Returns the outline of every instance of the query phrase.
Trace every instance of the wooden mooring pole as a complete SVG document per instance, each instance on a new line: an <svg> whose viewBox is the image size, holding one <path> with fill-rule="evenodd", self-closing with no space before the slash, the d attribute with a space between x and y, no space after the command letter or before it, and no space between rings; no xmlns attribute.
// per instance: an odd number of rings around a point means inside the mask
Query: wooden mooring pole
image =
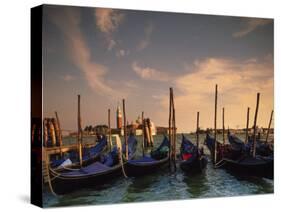
<svg viewBox="0 0 281 212"><path fill-rule="evenodd" d="M249 143L248 142L248 136L249 122L250 109L248 106L247 110L247 114L246 129L245 140L245 144Z"/></svg>
<svg viewBox="0 0 281 212"><path fill-rule="evenodd" d="M145 134L144 118L144 112L142 112L142 117L141 115L142 121L142 151L143 157L145 154L145 137L144 132Z"/></svg>
<svg viewBox="0 0 281 212"><path fill-rule="evenodd" d="M196 143L198 149L199 147L199 115L200 115L198 111L197 113L197 117L196 132Z"/></svg>
<svg viewBox="0 0 281 212"><path fill-rule="evenodd" d="M125 155L127 161L128 159L128 147L127 132L127 126L126 115L125 100L126 99L121 100L123 101L123 110L124 126L124 135L125 151Z"/></svg>
<svg viewBox="0 0 281 212"><path fill-rule="evenodd" d="M217 96L218 90L218 86L216 83L215 90L215 109L214 124L214 142L213 157L213 163L216 164L217 156Z"/></svg>
<svg viewBox="0 0 281 212"><path fill-rule="evenodd" d="M173 161L174 147L174 114L173 99L173 88L171 91L171 113L172 111L171 118L171 131L172 147L172 159Z"/></svg>
<svg viewBox="0 0 281 212"><path fill-rule="evenodd" d="M174 100L173 103L173 159L175 170L176 168L176 126L175 115Z"/></svg>
<svg viewBox="0 0 281 212"><path fill-rule="evenodd" d="M44 134L44 146L47 147L48 145L48 122L46 118L44 118L43 125L44 132L43 130Z"/></svg>
<svg viewBox="0 0 281 212"><path fill-rule="evenodd" d="M149 118L146 118L145 120L145 124L146 138L146 146L149 147L151 146L151 140L149 126Z"/></svg>
<svg viewBox="0 0 281 212"><path fill-rule="evenodd" d="M55 118L53 118L51 119L54 127L55 132L56 142L55 146L59 146L59 132L60 134L58 125L57 120L56 118Z"/></svg>
<svg viewBox="0 0 281 212"><path fill-rule="evenodd" d="M148 117L147 122L149 135L148 135L150 143L149 146L152 147L153 147L154 143L152 132L152 124L149 118Z"/></svg>
<svg viewBox="0 0 281 212"><path fill-rule="evenodd" d="M48 123L49 123L50 134L52 143L53 148L55 145L56 147L56 142L55 129L54 125L52 121L52 119L49 119Z"/></svg>
<svg viewBox="0 0 281 212"><path fill-rule="evenodd" d="M108 110L108 144L110 152L112 148L112 143L111 128L111 119L110 121L111 117L111 113L110 115L111 112L109 108Z"/></svg>
<svg viewBox="0 0 281 212"><path fill-rule="evenodd" d="M254 121L254 133L253 137L254 136L253 141L253 145L252 154L254 158L256 155L256 134L257 128L256 130L257 126L256 128L257 120L259 106L260 94L261 93L257 93L257 98L256 107Z"/></svg>
<svg viewBox="0 0 281 212"><path fill-rule="evenodd" d="M168 126L169 146L169 164L171 168L172 151L172 142L171 127L171 120L172 112L171 97L171 92L172 88L170 88L169 97L169 121Z"/></svg>
<svg viewBox="0 0 281 212"><path fill-rule="evenodd" d="M58 136L59 140L60 154L62 157L62 144L63 146L62 141L62 132L60 122L58 115L58 114L55 110L55 114L57 122L59 135Z"/></svg>
<svg viewBox="0 0 281 212"><path fill-rule="evenodd" d="M273 116L273 111L272 109L269 123L267 130L266 139L265 143L266 142L267 143L268 142L269 134L270 129Z"/></svg>
<svg viewBox="0 0 281 212"><path fill-rule="evenodd" d="M170 149L170 161L174 162L173 163L174 171L176 170L176 127L175 114L174 97L173 92L173 88L170 88L170 102L169 119L169 136L171 148ZM171 166L171 163L170 164Z"/></svg>
<svg viewBox="0 0 281 212"><path fill-rule="evenodd" d="M223 145L225 145L225 124L224 119L225 109L223 106L222 113L222 127L223 141Z"/></svg>
<svg viewBox="0 0 281 212"><path fill-rule="evenodd" d="M82 134L81 119L80 103L80 95L78 95L78 114L77 118L78 126L78 134L77 138L78 142L77 141L78 145L79 161L81 168L82 166L82 161L83 163L82 158Z"/></svg>

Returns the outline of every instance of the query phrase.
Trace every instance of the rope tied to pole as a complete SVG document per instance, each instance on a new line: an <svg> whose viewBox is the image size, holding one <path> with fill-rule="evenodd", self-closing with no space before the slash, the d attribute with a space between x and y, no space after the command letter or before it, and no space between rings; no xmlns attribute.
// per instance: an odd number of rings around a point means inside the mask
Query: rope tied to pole
<svg viewBox="0 0 281 212"><path fill-rule="evenodd" d="M49 162L46 151L45 153L45 163L47 171L47 178L49 187L51 192L54 196L58 196L53 189L51 181L53 180L50 179L49 168Z"/></svg>
<svg viewBox="0 0 281 212"><path fill-rule="evenodd" d="M224 164L225 166L226 161L223 159L220 160L220 161L215 164L215 168L219 168L223 166Z"/></svg>

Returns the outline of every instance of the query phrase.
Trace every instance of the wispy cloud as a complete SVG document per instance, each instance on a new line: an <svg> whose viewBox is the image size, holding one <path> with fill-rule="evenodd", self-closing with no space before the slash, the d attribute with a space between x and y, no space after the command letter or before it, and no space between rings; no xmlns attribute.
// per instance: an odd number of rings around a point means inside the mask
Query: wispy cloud
<svg viewBox="0 0 281 212"><path fill-rule="evenodd" d="M100 30L101 31L105 33L111 33L117 29L117 28L123 20L124 18L124 14L121 13L116 10L104 8L97 8L95 11L96 22L97 26Z"/></svg>
<svg viewBox="0 0 281 212"><path fill-rule="evenodd" d="M113 36L114 30L115 32L123 21L125 16L124 14L117 10L110 9L106 8L98 8L96 9L95 10L95 15L96 25L99 30L103 33L104 33L106 41L108 46L107 48L110 52L115 46L116 48L117 43L114 39Z"/></svg>
<svg viewBox="0 0 281 212"><path fill-rule="evenodd" d="M177 115L177 127L181 130L194 130L196 121L196 112L200 110L200 126L205 127L213 127L213 121L212 114L214 114L214 92L215 84L219 85L218 112L218 120L221 120L221 108L226 107L225 123L231 127L239 126L244 128L245 122L246 109L249 105L252 111L251 116L252 117L255 104L256 93L261 92L260 112L258 119L258 124L264 126L267 124L270 112L273 107L273 98L274 94L273 89L273 63L272 56L270 55L262 59L258 59L252 58L248 60L240 61L232 59L220 58L208 58L204 60L196 61L192 67L194 70L178 77L174 81L174 88L176 111ZM162 107L157 113L160 119L168 110L168 95L164 96L157 96L160 100ZM220 121L217 127L221 127Z"/></svg>
<svg viewBox="0 0 281 212"><path fill-rule="evenodd" d="M137 50L140 51L146 48L147 48L150 43L152 33L154 29L153 23L152 25L151 23L147 25L144 30L144 38L139 42L137 46Z"/></svg>
<svg viewBox="0 0 281 212"><path fill-rule="evenodd" d="M108 44L107 50L108 49L110 51L115 47L117 43L115 43L117 42L112 39L109 39Z"/></svg>
<svg viewBox="0 0 281 212"><path fill-rule="evenodd" d="M108 68L101 64L96 63L91 52L86 43L82 33L80 29L80 15L79 10L67 8L63 10L54 8L49 14L49 16L52 21L60 30L63 35L66 42L67 47L67 51L72 62L83 74L89 86L91 87L93 91L105 96L116 98L120 98L126 94L122 93L111 87L109 81L106 80L106 75L108 72ZM104 25L104 31L106 28Z"/></svg>
<svg viewBox="0 0 281 212"><path fill-rule="evenodd" d="M241 30L236 32L232 34L233 37L238 38L242 37L250 33L259 27L266 25L273 22L272 21L271 19L249 19L245 24L243 28Z"/></svg>
<svg viewBox="0 0 281 212"><path fill-rule="evenodd" d="M137 62L135 62L132 64L132 68L137 75L143 79L147 80L164 81L168 81L172 79L172 78L169 73L164 72L148 67L142 67L137 64Z"/></svg>
<svg viewBox="0 0 281 212"><path fill-rule="evenodd" d="M116 51L116 56L118 57L122 57L126 56L130 54L130 51L128 50L121 49Z"/></svg>
<svg viewBox="0 0 281 212"><path fill-rule="evenodd" d="M71 75L67 74L63 76L62 77L63 80L68 82L71 81L75 80L77 78Z"/></svg>
<svg viewBox="0 0 281 212"><path fill-rule="evenodd" d="M138 84L133 80L128 80L130 81L126 81L125 84L128 88L133 89L134 89L137 88L135 89L139 88Z"/></svg>

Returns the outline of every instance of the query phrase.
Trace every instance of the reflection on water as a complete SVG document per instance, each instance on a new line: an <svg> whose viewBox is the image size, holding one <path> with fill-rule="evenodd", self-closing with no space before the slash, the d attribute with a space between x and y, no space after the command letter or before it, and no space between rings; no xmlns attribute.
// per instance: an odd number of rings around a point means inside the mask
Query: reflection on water
<svg viewBox="0 0 281 212"><path fill-rule="evenodd" d="M189 194L190 192L190 197L195 198L201 197L207 190L208 192L209 187L207 183L206 172L206 170L205 169L202 173L198 173L190 175L183 175L183 182L186 183L186 190ZM199 185L201 186L198 186Z"/></svg>
<svg viewBox="0 0 281 212"><path fill-rule="evenodd" d="M97 204L107 204L127 202L159 201L164 200L216 197L239 196L244 195L273 193L274 181L263 178L237 176L233 175L222 169L214 169L211 163L209 162L204 172L199 174L187 175L181 171L178 166L176 172L171 173L168 168L164 168L149 175L138 177L131 177L126 179L122 176L107 183L90 189L82 189L73 193L57 197L52 196L47 187L44 187L44 200L43 202L45 207L58 206ZM163 136L155 136L155 149L163 138ZM139 142L138 151L139 149L138 155L141 155L141 137L138 137ZM178 135L178 139L177 147L180 147L181 135ZM203 144L204 137L202 135L199 143ZM194 140L194 136L187 135L193 140ZM209 155L209 153L205 147L205 153Z"/></svg>

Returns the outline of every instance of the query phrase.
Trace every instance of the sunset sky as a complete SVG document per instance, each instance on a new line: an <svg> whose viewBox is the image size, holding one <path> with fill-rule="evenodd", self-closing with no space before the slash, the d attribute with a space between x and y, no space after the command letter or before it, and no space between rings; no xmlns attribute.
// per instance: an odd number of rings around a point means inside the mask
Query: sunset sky
<svg viewBox="0 0 281 212"><path fill-rule="evenodd" d="M250 122L252 126L256 101L256 93L261 92L258 125L266 127L274 104L273 100L274 76L273 53L273 19L268 19L222 16L213 16L190 14L168 13L128 10L56 6L45 6L43 13L43 85L44 117L54 117L54 111L58 112L63 129L75 130L77 126L77 94L81 94L81 103L82 125L107 124L107 111L110 107L112 113L112 126L116 126L115 116L117 104L122 102L122 98L126 99L127 118L130 122L143 112L158 126L168 126L169 86L174 88L176 116L176 124L179 132L194 131L196 124L196 112L200 110L200 128L213 127L214 113L214 96L215 84L218 84L218 127L221 128L221 110L225 106L225 125L232 128L245 127L247 106L251 107Z"/></svg>

